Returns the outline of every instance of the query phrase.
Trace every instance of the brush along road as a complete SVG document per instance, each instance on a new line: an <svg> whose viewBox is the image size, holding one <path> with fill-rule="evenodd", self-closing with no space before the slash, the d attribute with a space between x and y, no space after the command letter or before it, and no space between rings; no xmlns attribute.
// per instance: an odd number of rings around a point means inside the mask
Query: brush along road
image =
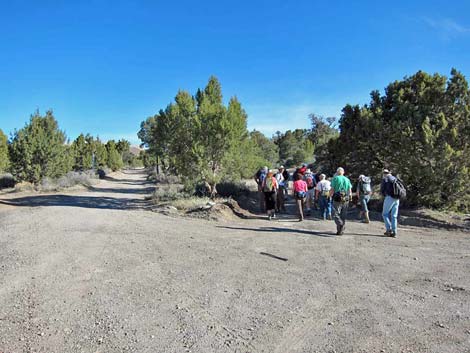
<svg viewBox="0 0 470 353"><path fill-rule="evenodd" d="M425 228L402 228L397 239L383 237L383 223L373 222L369 225L349 221L345 236L335 238L333 222L314 221L296 222L288 218L269 222L261 219L218 222L162 215L150 211L145 196L152 192L152 185L146 183L143 171L126 171L101 182L92 189L50 194L5 194L0 196L0 352L153 352L270 352L286 353L303 352L421 352L450 353L470 351L470 234Z"/></svg>

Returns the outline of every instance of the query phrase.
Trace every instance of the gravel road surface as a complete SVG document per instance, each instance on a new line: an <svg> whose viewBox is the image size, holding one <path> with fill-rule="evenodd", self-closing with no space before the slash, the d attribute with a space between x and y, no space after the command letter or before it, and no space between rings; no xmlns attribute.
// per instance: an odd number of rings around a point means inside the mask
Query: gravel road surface
<svg viewBox="0 0 470 353"><path fill-rule="evenodd" d="M367 225L351 221L344 237L334 237L335 225L330 221L306 221L301 223L285 218L271 222L263 219L218 222L167 216L152 212L144 197L153 190L142 171L124 171L90 189L54 194L0 194L0 353L33 352L55 353L72 352L197 352L202 353L247 352L288 353L337 352L389 352L470 353L470 233L403 227L397 239L383 237L383 225L377 221Z"/></svg>

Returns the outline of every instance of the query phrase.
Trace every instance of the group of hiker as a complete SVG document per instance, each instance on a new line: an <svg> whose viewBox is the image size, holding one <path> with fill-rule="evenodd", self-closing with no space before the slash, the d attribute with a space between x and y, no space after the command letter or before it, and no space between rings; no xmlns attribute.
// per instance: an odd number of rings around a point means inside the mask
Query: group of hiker
<svg viewBox="0 0 470 353"><path fill-rule="evenodd" d="M285 201L290 189L289 181L292 180L292 194L296 203L299 220L303 222L305 215L310 215L315 210L319 210L320 215L323 220L334 220L337 228L336 235L343 235L346 227L346 218L350 204L353 199L353 187L349 178L345 176L345 170L340 166L333 177L329 178L324 173L316 173L309 168L306 163L300 167L296 168L292 175L281 165L276 171L263 167L256 174L254 178L258 186L260 206L261 212L266 212L270 220L276 217L276 213L286 212ZM386 230L384 234L391 237L397 237L397 222L400 199L406 196L406 191L400 180L391 174L388 169L384 168L380 191L384 198L382 215L384 220ZM359 175L354 192L361 209L359 214L362 221L366 223L370 222L368 205L373 192L370 176Z"/></svg>

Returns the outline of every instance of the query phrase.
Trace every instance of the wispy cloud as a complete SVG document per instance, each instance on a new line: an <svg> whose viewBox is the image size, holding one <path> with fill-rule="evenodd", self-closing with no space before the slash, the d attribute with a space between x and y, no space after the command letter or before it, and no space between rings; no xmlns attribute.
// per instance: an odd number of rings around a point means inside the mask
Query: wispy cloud
<svg viewBox="0 0 470 353"><path fill-rule="evenodd" d="M425 24L434 29L440 32L440 34L447 38L454 37L458 35L470 35L470 27L461 24L452 19L448 18L434 19L436 18L423 17L422 20Z"/></svg>

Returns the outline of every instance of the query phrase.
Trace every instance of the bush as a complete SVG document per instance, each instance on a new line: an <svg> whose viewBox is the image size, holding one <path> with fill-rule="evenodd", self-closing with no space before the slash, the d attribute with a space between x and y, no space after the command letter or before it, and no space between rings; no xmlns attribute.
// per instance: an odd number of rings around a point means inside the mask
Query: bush
<svg viewBox="0 0 470 353"><path fill-rule="evenodd" d="M244 182L239 182L226 181L219 183L216 187L218 196L225 197L225 198L230 197L236 197L234 198L244 195L249 195L250 191L248 187Z"/></svg>
<svg viewBox="0 0 470 353"><path fill-rule="evenodd" d="M8 188L12 188L15 187L15 183L16 183L15 179L12 174L7 173L5 174L0 175L0 189Z"/></svg>
<svg viewBox="0 0 470 353"><path fill-rule="evenodd" d="M172 201L183 198L188 197L190 196L182 191L184 191L184 186L180 184L169 184L167 185L163 185L158 187L155 191L153 195L153 197L154 201L158 202L165 201Z"/></svg>
<svg viewBox="0 0 470 353"><path fill-rule="evenodd" d="M180 179L178 176L165 174L158 174L154 171L151 171L148 176L146 180L151 181L156 183L167 184L181 184Z"/></svg>
<svg viewBox="0 0 470 353"><path fill-rule="evenodd" d="M198 209L207 206L211 202L210 198L204 197L200 197L190 196L192 197L180 198L175 200L171 202L171 205L179 210L186 211L188 211Z"/></svg>
<svg viewBox="0 0 470 353"><path fill-rule="evenodd" d="M79 172L69 172L64 176L58 179L44 178L41 182L39 188L42 191L55 191L66 188L69 188L77 185L90 186L96 183L97 177L95 173L91 171Z"/></svg>

